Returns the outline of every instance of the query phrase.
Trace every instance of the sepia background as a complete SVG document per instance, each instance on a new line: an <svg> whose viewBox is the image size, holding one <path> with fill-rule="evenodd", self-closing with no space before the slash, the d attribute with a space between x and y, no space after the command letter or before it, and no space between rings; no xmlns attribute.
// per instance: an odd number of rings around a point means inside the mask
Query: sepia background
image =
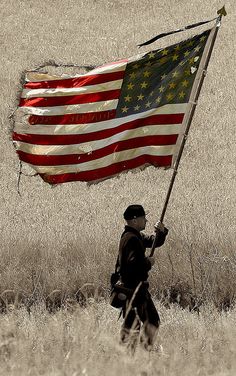
<svg viewBox="0 0 236 376"><path fill-rule="evenodd" d="M52 188L38 177L24 176L32 173L24 166L20 184L20 196L17 192L19 162L11 138L11 124L9 117L17 104L17 96L22 71L33 68L49 60L59 63L89 64L96 65L134 55L140 52L136 45L155 35L216 16L216 12L223 4L219 1L143 1L55 1L25 1L1 0L1 74L0 111L1 127L0 182L1 188L0 223L1 229L0 290L21 288L30 292L32 288L32 274L42 274L41 290L76 288L86 282L97 283L105 288L114 265L119 237L123 227L123 212L127 205L140 202L150 214L147 232L151 232L154 224L159 218L172 172L151 167L139 172L131 172L92 186L79 182L62 184ZM157 263L152 275L152 287L162 286L183 281L202 292L207 286L210 294L212 285L218 290L224 288L226 278L235 273L235 120L235 1L226 1L227 16L223 18L186 145L165 219L165 225L170 229L167 244L157 251ZM162 39L142 51L167 45L188 37L198 30L193 30ZM70 72L69 68L63 68L63 72ZM232 279L226 288L231 288Z"/></svg>

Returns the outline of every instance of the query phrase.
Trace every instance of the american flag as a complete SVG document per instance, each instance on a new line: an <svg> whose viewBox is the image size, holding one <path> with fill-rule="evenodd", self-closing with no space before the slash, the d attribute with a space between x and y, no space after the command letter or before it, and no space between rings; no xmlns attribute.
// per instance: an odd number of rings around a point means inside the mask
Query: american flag
<svg viewBox="0 0 236 376"><path fill-rule="evenodd" d="M124 171L148 165L159 167L173 167L180 143L184 133L185 117L191 105L191 94L200 73L203 53L207 46L211 29L176 44L131 58L118 61L98 67L85 74L71 76L67 75L55 76L38 72L30 72L26 74L18 110L18 116L12 137L20 160L28 163L47 183L54 184L72 181L96 182L116 175Z"/></svg>

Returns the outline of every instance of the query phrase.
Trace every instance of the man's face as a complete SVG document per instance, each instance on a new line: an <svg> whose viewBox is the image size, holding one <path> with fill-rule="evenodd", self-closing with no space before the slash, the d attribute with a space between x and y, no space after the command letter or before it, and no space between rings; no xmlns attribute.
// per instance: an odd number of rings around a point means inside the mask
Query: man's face
<svg viewBox="0 0 236 376"><path fill-rule="evenodd" d="M141 231L145 229L147 220L145 216L141 216L141 217L136 218L137 224L139 231Z"/></svg>

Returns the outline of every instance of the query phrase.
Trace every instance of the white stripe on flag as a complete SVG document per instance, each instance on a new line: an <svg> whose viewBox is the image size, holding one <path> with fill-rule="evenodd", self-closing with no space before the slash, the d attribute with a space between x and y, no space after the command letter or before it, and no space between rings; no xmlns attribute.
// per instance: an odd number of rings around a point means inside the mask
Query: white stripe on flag
<svg viewBox="0 0 236 376"><path fill-rule="evenodd" d="M74 173L82 171L88 171L109 166L115 163L130 160L142 155L161 156L165 156L172 155L175 149L175 145L167 145L163 146L154 146L140 147L137 149L132 149L113 153L109 155L92 161L86 162L79 164L68 165L54 166L41 166L29 165L39 173L45 173L49 175L54 175L66 173Z"/></svg>
<svg viewBox="0 0 236 376"><path fill-rule="evenodd" d="M72 75L64 74L59 76L55 75L51 75L38 72L27 72L25 78L26 82L40 82L47 81L60 80L70 79L89 76L99 74L107 73L111 73L120 71L124 71L126 69L127 61L120 61L122 62L118 62L115 64L110 64L102 66L100 66L84 74L80 74Z"/></svg>
<svg viewBox="0 0 236 376"><path fill-rule="evenodd" d="M42 116L52 116L70 114L86 113L93 112L97 112L111 110L115 109L117 107L118 101L117 99L113 100L109 100L89 103L84 104L68 105L62 106L40 107L32 107L22 106L21 109L22 110L24 114L30 114Z"/></svg>
<svg viewBox="0 0 236 376"><path fill-rule="evenodd" d="M23 98L46 97L68 96L93 93L100 92L102 92L110 90L120 89L122 84L123 80L116 80L114 81L109 81L105 83L94 85L78 87L50 89L23 89L21 97Z"/></svg>
<svg viewBox="0 0 236 376"><path fill-rule="evenodd" d="M83 76L88 76L96 74L109 73L117 72L119 71L123 71L126 69L128 58L127 60L121 61L111 64L110 63L105 65L100 66L90 71L84 75L80 75Z"/></svg>

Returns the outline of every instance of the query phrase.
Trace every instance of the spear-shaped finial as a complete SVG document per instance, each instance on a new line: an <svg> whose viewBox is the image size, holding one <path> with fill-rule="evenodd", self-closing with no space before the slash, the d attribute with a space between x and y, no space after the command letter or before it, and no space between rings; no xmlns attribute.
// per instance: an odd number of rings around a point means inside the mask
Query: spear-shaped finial
<svg viewBox="0 0 236 376"><path fill-rule="evenodd" d="M227 15L227 13L225 9L225 6L222 7L222 8L217 11L217 14L221 15L222 17L222 15L225 16Z"/></svg>

